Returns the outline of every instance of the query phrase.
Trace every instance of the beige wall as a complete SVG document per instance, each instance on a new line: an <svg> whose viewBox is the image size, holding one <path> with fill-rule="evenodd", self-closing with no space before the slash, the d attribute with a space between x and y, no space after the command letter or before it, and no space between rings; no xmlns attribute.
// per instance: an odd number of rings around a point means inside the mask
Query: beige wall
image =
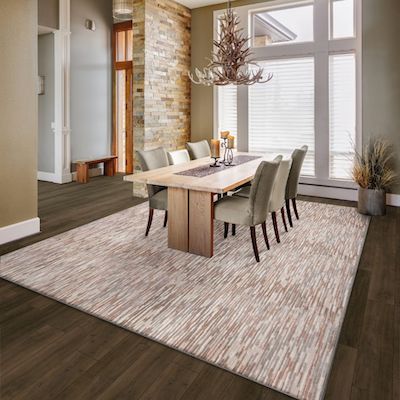
<svg viewBox="0 0 400 400"><path fill-rule="evenodd" d="M381 135L388 138L393 145L396 153L395 167L399 174L399 184L392 189L394 193L400 194L400 46L398 40L400 36L400 2L396 0L386 0L382 1L370 0L363 0L363 137L365 141L372 135Z"/></svg>
<svg viewBox="0 0 400 400"><path fill-rule="evenodd" d="M192 12L191 44L192 51L191 66L192 72L195 67L203 68L207 63L206 58L209 58L212 50L213 34L213 11L226 8L226 2L221 4L193 9ZM200 85L196 85L192 84L191 91L191 140L194 141L205 139L210 140L213 134L213 88ZM264 2L266 0L253 1L255 0L240 0L234 2L234 6L239 6Z"/></svg>
<svg viewBox="0 0 400 400"><path fill-rule="evenodd" d="M59 25L59 0L38 0L38 24L42 26L58 29Z"/></svg>
<svg viewBox="0 0 400 400"><path fill-rule="evenodd" d="M36 179L37 163L37 97L36 92L37 70L37 0L0 1L0 132L0 227L37 217L37 183Z"/></svg>
<svg viewBox="0 0 400 400"><path fill-rule="evenodd" d="M396 153L395 166L400 175L400 54L398 40L400 36L400 2L396 0L363 0L363 137L364 141L372 135L383 135L393 143ZM212 50L213 22L213 11L226 7L226 3L192 10L192 68L206 66L205 57L209 57ZM209 87L192 85L191 128L191 140L211 139L213 130L213 90ZM259 3L266 1L243 0L234 2L234 6ZM393 188L394 193L400 194L400 184Z"/></svg>

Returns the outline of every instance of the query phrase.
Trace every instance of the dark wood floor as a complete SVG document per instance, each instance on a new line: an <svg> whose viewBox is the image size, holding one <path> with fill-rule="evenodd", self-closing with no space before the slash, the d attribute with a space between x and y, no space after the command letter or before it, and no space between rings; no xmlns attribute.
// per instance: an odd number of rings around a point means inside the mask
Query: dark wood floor
<svg viewBox="0 0 400 400"><path fill-rule="evenodd" d="M203 400L283 400L289 397L191 357L3 280L0 284L1 309L1 399L136 399L167 400L172 399ZM372 218L329 380L325 399L340 400L398 400L400 396L400 209L389 208L387 217ZM41 186L41 215L49 217L47 234L51 235L50 223L55 227L53 233L64 230L133 204L139 200L125 199L123 184L116 179L101 193L101 177L91 181L93 188L68 185L64 187ZM64 215L65 207L76 206L79 197L83 202L82 210L74 209L78 217L71 221ZM102 211L97 205L96 199L100 199ZM15 248L27 243L22 240ZM81 190L87 190L87 199ZM127 193L131 196L130 187Z"/></svg>
<svg viewBox="0 0 400 400"><path fill-rule="evenodd" d="M40 218L41 226L41 233L0 246L0 255L44 239L122 210L136 205L145 200L132 197L132 184L123 181L123 176L119 174L112 177L102 176L91 178L87 184L81 184L76 182L60 185L47 182L38 182L38 214Z"/></svg>

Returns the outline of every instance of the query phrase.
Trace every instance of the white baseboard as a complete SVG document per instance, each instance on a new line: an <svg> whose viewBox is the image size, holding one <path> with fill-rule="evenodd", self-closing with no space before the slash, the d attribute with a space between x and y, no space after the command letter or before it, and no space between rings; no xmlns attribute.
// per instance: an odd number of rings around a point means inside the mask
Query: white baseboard
<svg viewBox="0 0 400 400"><path fill-rule="evenodd" d="M304 195L322 197L334 199L346 200L351 201L357 201L357 190L349 188L339 188L335 187L321 186L306 184L299 184L299 188L298 190L299 194Z"/></svg>
<svg viewBox="0 0 400 400"><path fill-rule="evenodd" d="M298 192L302 195L321 197L343 200L353 201L357 201L358 197L357 189L332 187L304 184L300 183ZM400 207L400 194L387 194L386 200L386 204L391 206Z"/></svg>
<svg viewBox="0 0 400 400"><path fill-rule="evenodd" d="M27 220L23 221L10 225L5 226L0 228L0 245L6 243L28 236L35 234L40 232L40 219L37 217Z"/></svg>
<svg viewBox="0 0 400 400"><path fill-rule="evenodd" d="M61 178L58 183L65 184L63 183L68 183L72 182L72 173L65 173L67 174L63 174Z"/></svg>
<svg viewBox="0 0 400 400"><path fill-rule="evenodd" d="M99 176L104 174L104 170L103 167L97 167L93 168L90 168L89 171L89 177ZM72 181L76 181L76 178L77 172L72 172Z"/></svg>
<svg viewBox="0 0 400 400"><path fill-rule="evenodd" d="M387 204L392 206L399 207L400 207L400 194L387 194L386 199L387 197Z"/></svg>
<svg viewBox="0 0 400 400"><path fill-rule="evenodd" d="M57 180L57 178L56 174L47 172L39 171L37 171L37 179L41 181L54 182L58 181Z"/></svg>
<svg viewBox="0 0 400 400"><path fill-rule="evenodd" d="M41 181L45 181L59 184L68 183L72 181L72 178L70 173L64 175L60 177L56 174L47 172L39 171L37 173L37 179Z"/></svg>

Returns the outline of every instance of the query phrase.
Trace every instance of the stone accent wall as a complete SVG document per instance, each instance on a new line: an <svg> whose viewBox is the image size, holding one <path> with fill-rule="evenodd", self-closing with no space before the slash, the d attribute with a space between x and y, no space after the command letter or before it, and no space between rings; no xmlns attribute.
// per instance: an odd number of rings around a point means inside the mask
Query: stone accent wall
<svg viewBox="0 0 400 400"><path fill-rule="evenodd" d="M191 14L189 9L171 0L134 0L134 9L133 32L134 41L133 62L133 73L134 151L140 149L146 150L161 146L169 150L182 149L190 138L190 81L187 74L190 68L191 57L190 40ZM139 184L134 190L134 195L146 195L142 188ZM139 164L135 163L135 170L140 170Z"/></svg>

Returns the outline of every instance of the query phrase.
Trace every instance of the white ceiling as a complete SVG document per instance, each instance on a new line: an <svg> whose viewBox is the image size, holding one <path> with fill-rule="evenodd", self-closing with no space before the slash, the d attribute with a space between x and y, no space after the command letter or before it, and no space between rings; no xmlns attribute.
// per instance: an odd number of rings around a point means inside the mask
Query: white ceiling
<svg viewBox="0 0 400 400"><path fill-rule="evenodd" d="M182 4L187 7L191 9L197 8L210 5L223 3L225 1L223 0L175 0L179 3Z"/></svg>

